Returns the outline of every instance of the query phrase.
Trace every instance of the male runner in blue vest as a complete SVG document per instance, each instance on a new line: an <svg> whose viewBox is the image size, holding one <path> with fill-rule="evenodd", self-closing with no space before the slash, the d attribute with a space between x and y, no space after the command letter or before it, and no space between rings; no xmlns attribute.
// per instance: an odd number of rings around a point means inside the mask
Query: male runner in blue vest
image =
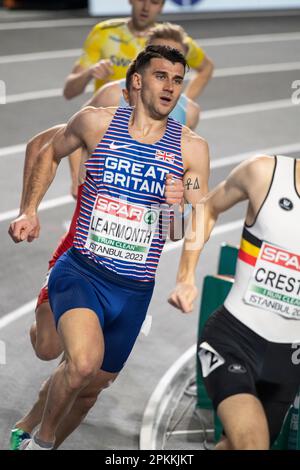
<svg viewBox="0 0 300 470"><path fill-rule="evenodd" d="M190 195L189 201L195 205L206 192L209 168L207 143L194 133L168 117L180 96L185 69L185 59L177 50L158 46L150 46L138 56L135 63L136 71L133 77L133 87L139 92L136 108L100 109L86 108L71 119L66 130L56 134L50 147L43 150L33 171L24 204L24 213L11 224L10 233L16 242L36 237L39 225L36 213L37 207L53 178L60 159L79 147L85 146L90 157L86 162L87 176L83 191L81 208L73 248L57 262L50 276L49 287L50 302L64 349L66 359L54 373L41 426L34 438L24 444L28 450L53 448L57 429L66 411L73 404L81 390L90 385L96 377L112 381L122 368L131 350L144 319L153 292L155 272L164 243L167 229L166 220L160 221L161 205L164 201L165 177L170 172L174 178L198 177L200 189ZM196 218L192 212L192 227L196 228Z"/></svg>

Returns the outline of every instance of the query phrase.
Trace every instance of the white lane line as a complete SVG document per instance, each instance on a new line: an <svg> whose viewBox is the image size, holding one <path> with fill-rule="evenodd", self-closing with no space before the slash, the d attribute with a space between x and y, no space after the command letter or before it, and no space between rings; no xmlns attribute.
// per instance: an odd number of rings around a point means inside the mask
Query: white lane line
<svg viewBox="0 0 300 470"><path fill-rule="evenodd" d="M272 155L276 154L281 155L293 153L300 152L300 142L297 143L289 144L281 146L265 148L260 150L256 150L252 152L248 152L235 155L213 160L211 162L211 169L216 169L237 164L243 161L256 155Z"/></svg>
<svg viewBox="0 0 300 470"><path fill-rule="evenodd" d="M221 234L227 233L236 230L241 229L243 225L244 221L244 219L239 219L239 220L220 225L215 227L212 232L211 237L217 236ZM177 242L171 242L165 245L163 250L163 254L181 248L183 245L183 240L181 240Z"/></svg>
<svg viewBox="0 0 300 470"><path fill-rule="evenodd" d="M276 33L256 34L250 35L230 36L211 38L203 39L199 38L195 40L205 46L217 46L225 44L233 45L234 44L262 43L267 42L281 41L298 40L300 36L298 32L290 32L286 33ZM84 26L94 25L98 22L97 18L73 18L71 19L41 20L37 21L25 21L4 23L0 24L0 31L16 30L23 29L35 29L40 28Z"/></svg>
<svg viewBox="0 0 300 470"><path fill-rule="evenodd" d="M35 307L37 300L38 299L34 299L17 309L10 313L5 315L1 318L0 319L0 330L6 327L6 326L31 312L32 312Z"/></svg>
<svg viewBox="0 0 300 470"><path fill-rule="evenodd" d="M247 44L266 43L278 41L279 42L300 40L300 32L293 32L291 33L265 34L261 35L250 35L203 39L196 39L196 42L200 45L204 47L225 46L239 44ZM73 57L77 57L81 54L82 49L78 48L76 49L70 49L46 51L32 53L16 54L0 56L0 64L4 64L13 63L33 61L55 59ZM0 31L2 25L0 25Z"/></svg>
<svg viewBox="0 0 300 470"><path fill-rule="evenodd" d="M224 78L238 76L257 74L274 73L286 71L300 70L300 62L288 62L290 63L254 65L253 66L231 67L227 67L214 70L214 78ZM22 93L12 94L6 96L6 104L42 99L47 99L55 97L63 96L63 88L56 88L54 89L48 89ZM86 87L85 93L92 92L94 88L92 83ZM195 73L191 72L191 76Z"/></svg>
<svg viewBox="0 0 300 470"><path fill-rule="evenodd" d="M57 207L74 202L74 198L70 195L66 195L66 196L59 197L48 200L42 202L39 208L39 211L42 211ZM17 217L19 213L19 209L14 209L9 211L1 213L0 214L0 222L11 220Z"/></svg>
<svg viewBox="0 0 300 470"><path fill-rule="evenodd" d="M261 111L261 112L271 110L287 108L295 106L289 98L285 100L277 100L251 104L247 105L243 105L232 107L221 108L204 111L201 114L201 120L206 120L218 118L226 116L232 116L242 114L253 113ZM22 143L17 145L4 147L0 148L0 156L7 156L12 154L23 153L26 148L26 144ZM275 149L276 152L276 147L271 147ZM299 145L297 144L291 144L294 145ZM295 150L298 151L298 148Z"/></svg>
<svg viewBox="0 0 300 470"><path fill-rule="evenodd" d="M300 40L300 32L293 32L291 33L265 34L261 35L250 35L203 39L196 39L196 42L200 45L204 47L223 46L239 44L247 44L266 43L278 41L278 42L293 41ZM82 51L81 47L76 49L69 49L46 51L32 53L16 54L0 56L0 64L4 64L13 63L33 61L65 58L72 57L78 57ZM0 29L1 31L1 24Z"/></svg>
<svg viewBox="0 0 300 470"><path fill-rule="evenodd" d="M220 225L215 227L212 232L211 237L218 236L222 234L227 233L232 231L241 229L242 228L244 223L244 219L239 219L239 220Z"/></svg>
<svg viewBox="0 0 300 470"><path fill-rule="evenodd" d="M231 45L246 44L246 45L250 44L263 43L276 42L295 41L300 39L300 32L290 32L288 33L262 34L256 35L250 35L219 37L217 38L199 39L196 40L198 44L204 47L224 46Z"/></svg>
<svg viewBox="0 0 300 470"><path fill-rule="evenodd" d="M77 57L81 54L82 50L80 49L69 49L65 50L57 50L32 53L9 55L0 56L0 64L18 63L25 62L35 61L40 60L59 59L64 58Z"/></svg>
<svg viewBox="0 0 300 470"><path fill-rule="evenodd" d="M57 88L55 89L51 89L20 93L8 95L6 97L6 104L16 103L21 102L52 98L57 97L63 97L63 88ZM86 88L84 93L88 93L93 92L94 86L91 84L86 87Z"/></svg>
<svg viewBox="0 0 300 470"><path fill-rule="evenodd" d="M217 117L221 117L240 114L244 114L261 111L265 111L292 107L296 105L292 101L290 97L289 99L277 100L243 105L203 111L201 115L201 119L211 119ZM63 89L50 89L48 90L44 90L32 92L27 92L19 94L8 95L6 98L6 104L51 98L58 97L62 97ZM84 93L88 93L93 91L93 86L89 85Z"/></svg>
<svg viewBox="0 0 300 470"><path fill-rule="evenodd" d="M75 19L61 19L51 20L29 21L25 21L5 23L0 24L0 31L28 29L49 28L81 26L85 26L92 25L97 23L97 19L85 18L77 18L79 19L73 18Z"/></svg>
<svg viewBox="0 0 300 470"><path fill-rule="evenodd" d="M14 154L22 153L24 152L26 148L26 144L24 143L21 144L10 146L0 148L0 157L2 156L6 156Z"/></svg>
<svg viewBox="0 0 300 470"><path fill-rule="evenodd" d="M272 101L262 102L231 107L222 108L203 111L201 115L200 120L205 120L218 118L238 115L254 113L273 110L280 109L295 107L297 106L292 102L291 98L287 99L277 100Z"/></svg>
<svg viewBox="0 0 300 470"><path fill-rule="evenodd" d="M4 315L0 320L0 330L11 323L15 321L19 318L31 312L35 306L36 300L35 298L29 302L25 304L21 307L9 313ZM224 224L216 227L213 232L211 236L215 236L232 231L233 231L242 227L244 219L241 219L236 221ZM179 248L182 246L182 242L178 242L177 244L171 244L172 248L165 247L164 251L171 251Z"/></svg>
<svg viewBox="0 0 300 470"><path fill-rule="evenodd" d="M58 97L62 97L63 95L63 89L61 88L56 88L58 89L39 90L41 91L27 92L8 95L6 97L6 104L8 104L29 101L43 99Z"/></svg>
<svg viewBox="0 0 300 470"><path fill-rule="evenodd" d="M216 69L214 72L213 77L218 78L223 78L227 77L247 75L258 74L272 73L288 71L296 70L300 70L300 62L298 61L296 62L278 63L244 66L228 67Z"/></svg>

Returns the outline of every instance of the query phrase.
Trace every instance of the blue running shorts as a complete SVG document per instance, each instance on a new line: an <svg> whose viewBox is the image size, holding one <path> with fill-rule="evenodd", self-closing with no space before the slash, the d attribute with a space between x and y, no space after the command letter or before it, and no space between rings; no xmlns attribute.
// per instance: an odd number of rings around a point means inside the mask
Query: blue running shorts
<svg viewBox="0 0 300 470"><path fill-rule="evenodd" d="M87 308L93 310L97 315L104 335L105 347L104 357L101 369L108 372L119 372L123 367L133 347L145 318L154 288L154 282L145 282L129 279L114 273L106 268L97 265L85 256L80 254L75 248L71 248L68 252L64 253L56 263L51 272L48 287L50 305L54 315L57 326L62 315L69 310L77 308Z"/></svg>

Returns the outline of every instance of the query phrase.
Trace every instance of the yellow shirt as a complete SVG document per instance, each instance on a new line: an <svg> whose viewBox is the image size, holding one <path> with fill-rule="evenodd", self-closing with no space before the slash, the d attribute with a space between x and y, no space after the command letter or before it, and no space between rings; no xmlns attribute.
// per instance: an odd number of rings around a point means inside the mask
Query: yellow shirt
<svg viewBox="0 0 300 470"><path fill-rule="evenodd" d="M109 59L113 65L113 73L106 82L117 80L125 78L127 69L130 63L145 46L147 39L147 34L143 37L137 37L132 34L127 25L129 19L114 19L99 23L92 29L85 42L83 48L83 52L77 63L85 69L95 64L102 59ZM187 38L188 51L186 59L190 68L198 68L201 64L205 56L204 52L191 37ZM101 87L105 82L100 80L95 80L95 91Z"/></svg>

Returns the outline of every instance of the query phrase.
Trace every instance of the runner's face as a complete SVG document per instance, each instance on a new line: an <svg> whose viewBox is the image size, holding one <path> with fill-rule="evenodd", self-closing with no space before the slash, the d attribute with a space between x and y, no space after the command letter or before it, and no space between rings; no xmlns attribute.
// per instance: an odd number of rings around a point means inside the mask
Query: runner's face
<svg viewBox="0 0 300 470"><path fill-rule="evenodd" d="M155 39L148 43L150 44L148 45L170 46L169 47L177 49L179 51L185 56L187 51L185 46L181 43L171 39Z"/></svg>
<svg viewBox="0 0 300 470"><path fill-rule="evenodd" d="M175 106L178 100L182 90L184 74L184 66L180 63L173 63L163 58L153 58L150 62L149 66L145 69L141 77L141 99L146 109L148 109L150 116L156 119L162 119L168 116Z"/></svg>
<svg viewBox="0 0 300 470"><path fill-rule="evenodd" d="M157 17L161 11L163 6L163 0L130 0L130 4L132 5L132 19L135 29L143 31L151 26L155 22Z"/></svg>

